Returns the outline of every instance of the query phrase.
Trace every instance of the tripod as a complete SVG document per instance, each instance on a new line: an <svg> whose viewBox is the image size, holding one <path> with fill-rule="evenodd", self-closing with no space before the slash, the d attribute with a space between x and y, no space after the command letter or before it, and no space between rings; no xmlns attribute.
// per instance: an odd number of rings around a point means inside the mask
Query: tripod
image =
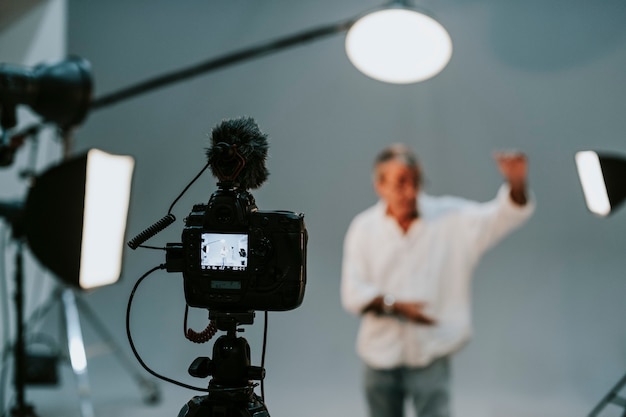
<svg viewBox="0 0 626 417"><path fill-rule="evenodd" d="M606 395L596 406L590 413L588 417L594 417L598 415L609 403L613 403L623 408L623 412L622 417L626 417L626 398L620 396L619 393L622 388L626 385L626 376L625 374L612 389Z"/></svg>
<svg viewBox="0 0 626 417"><path fill-rule="evenodd" d="M193 397L179 412L178 417L269 417L269 413L261 398L254 393L254 385L250 380L262 380L266 374L263 368L250 365L250 348L245 338L236 336L236 332L243 330L236 327L240 324L253 324L254 311L237 313L210 312L209 318L215 321L217 329L228 332L216 340L213 349L213 359L206 357L200 357L195 359L189 368L189 375L203 379L211 375L214 377L209 382L209 395Z"/></svg>
<svg viewBox="0 0 626 417"><path fill-rule="evenodd" d="M87 372L87 362L80 323L79 314L79 308L90 321L106 343L123 363L126 370L131 372L135 364L121 354L121 350L103 324L98 320L96 315L82 299L74 293L73 289L61 286L54 291L50 300L34 312L33 316L43 317L56 301L60 301L64 318L64 327L70 361L78 389L81 417L94 417L94 411L90 396L90 390ZM26 402L25 389L28 382L27 368L28 356L26 352L26 323L24 317L24 241L21 228L17 216L12 223L13 229L13 237L17 245L15 256L15 293L14 297L16 313L16 338L13 348L13 352L15 367L15 382L16 402L11 409L11 417L37 417L34 407ZM144 403L157 403L160 399L160 394L157 386L153 381L145 379L140 373L134 373L135 378L144 392Z"/></svg>
<svg viewBox="0 0 626 417"><path fill-rule="evenodd" d="M137 367L135 363L122 353L120 346L115 342L114 338L87 303L71 288L59 286L53 292L49 300L32 315L37 316L44 316L60 301L64 328L64 332L66 337L70 362L78 389L81 417L94 417L94 412L91 398L86 355L80 321L80 313L89 321L93 328L99 335L103 342L122 364L124 369L131 374L142 392L143 401L147 404L157 404L160 400L160 390L154 381L145 378L141 373L132 371Z"/></svg>

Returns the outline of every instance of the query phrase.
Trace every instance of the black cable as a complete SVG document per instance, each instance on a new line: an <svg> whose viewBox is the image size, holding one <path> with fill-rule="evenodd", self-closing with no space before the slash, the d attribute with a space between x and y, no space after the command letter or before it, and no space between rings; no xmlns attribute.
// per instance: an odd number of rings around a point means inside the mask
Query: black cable
<svg viewBox="0 0 626 417"><path fill-rule="evenodd" d="M174 215L168 213L168 214L144 230L127 242L127 246L134 250L147 240L159 233L173 223L176 219Z"/></svg>
<svg viewBox="0 0 626 417"><path fill-rule="evenodd" d="M127 306L126 321L126 330L131 349L136 358L144 369L152 375L160 379L178 386L189 389L204 392L209 392L208 388L200 388L183 383L161 375L157 373L147 366L140 356L133 342L130 327L130 317L132 302L137 289L144 279L154 272L160 269L165 269L165 265L161 263L161 265L154 267L140 277L135 284L131 292Z"/></svg>
<svg viewBox="0 0 626 417"><path fill-rule="evenodd" d="M168 248L162 247L153 246L145 245L140 245L139 247L147 249L157 250L166 251L167 249Z"/></svg>
<svg viewBox="0 0 626 417"><path fill-rule="evenodd" d="M170 225L176 220L175 216L171 212L173 207L210 165L208 162L193 179L189 182L178 196L174 200L170 206L167 215L152 225L147 228L129 241L126 244L133 250L139 247L150 249L164 249L151 246L145 246L141 244L160 232Z"/></svg>
<svg viewBox="0 0 626 417"><path fill-rule="evenodd" d="M183 190L175 199L172 203L168 211L169 215L173 209L174 206L179 200L193 184L204 172L210 165L210 163L207 163L195 177L188 184Z"/></svg>

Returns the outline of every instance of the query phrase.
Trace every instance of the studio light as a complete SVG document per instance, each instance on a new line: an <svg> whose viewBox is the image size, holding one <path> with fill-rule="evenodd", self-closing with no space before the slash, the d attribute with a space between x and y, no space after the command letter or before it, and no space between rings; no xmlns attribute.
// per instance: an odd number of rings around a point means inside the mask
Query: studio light
<svg viewBox="0 0 626 417"><path fill-rule="evenodd" d="M15 108L19 105L27 105L47 122L54 123L64 129L80 124L87 114L90 105L92 92L92 80L90 64L82 58L75 57L53 65L39 64L32 69L6 64L0 64L0 108L2 119L2 128L7 129L13 128L16 124Z"/></svg>
<svg viewBox="0 0 626 417"><path fill-rule="evenodd" d="M82 289L89 289L114 283L119 279L122 263L122 256L134 161L130 156L112 155L96 149L92 149L83 155L69 159L38 176L28 194L24 212L24 231L28 245L37 259L67 284Z"/></svg>
<svg viewBox="0 0 626 417"><path fill-rule="evenodd" d="M575 154L575 160L579 177L582 187L587 208L594 214L602 217L606 217L615 211L626 198L626 158L615 154L590 151L580 151ZM624 375L599 402L587 416L592 417L599 416L608 405L613 404L623 408L624 413L620 415L626 415L626 399L621 393L626 383L626 375Z"/></svg>
<svg viewBox="0 0 626 417"><path fill-rule="evenodd" d="M346 32L345 48L349 59L358 70L375 79L385 82L402 84L413 83L426 80L434 76L444 69L452 56L452 41L446 29L436 20L424 11L420 11L408 5L406 0L394 0L373 13L318 27L254 46L234 51L185 68L153 77L97 98L91 103L91 110L96 110L168 85L236 64L334 35Z"/></svg>
<svg viewBox="0 0 626 417"><path fill-rule="evenodd" d="M355 22L347 33L345 44L346 52L349 59L356 68L370 77L383 82L402 84L414 83L428 79L436 75L444 69L452 56L452 41L446 29L436 20L424 12L412 8L402 1L395 1L385 8L366 15Z"/></svg>
<svg viewBox="0 0 626 417"><path fill-rule="evenodd" d="M576 153L575 158L578 174L582 187L587 208L596 215L605 217L612 213L626 198L626 159L617 155L605 153L599 153L592 151L582 151Z"/></svg>

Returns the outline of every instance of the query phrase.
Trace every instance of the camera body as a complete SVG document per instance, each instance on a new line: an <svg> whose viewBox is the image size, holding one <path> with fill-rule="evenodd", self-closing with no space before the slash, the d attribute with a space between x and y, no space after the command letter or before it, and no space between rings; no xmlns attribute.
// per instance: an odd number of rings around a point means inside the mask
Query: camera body
<svg viewBox="0 0 626 417"><path fill-rule="evenodd" d="M307 235L303 214L286 211L262 211L257 209L253 196L244 190L219 182L217 191L212 194L208 204L196 204L187 218L182 234L182 243L171 243L167 245L166 268L168 272L183 272L186 303L190 306L228 312L255 310L264 311L284 311L296 308L302 303L306 281L306 255Z"/></svg>

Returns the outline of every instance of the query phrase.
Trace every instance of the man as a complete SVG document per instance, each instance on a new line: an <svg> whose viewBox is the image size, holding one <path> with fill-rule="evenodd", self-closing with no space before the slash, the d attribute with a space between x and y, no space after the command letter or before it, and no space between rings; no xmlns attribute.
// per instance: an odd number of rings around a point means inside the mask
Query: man
<svg viewBox="0 0 626 417"><path fill-rule="evenodd" d="M371 417L399 417L403 415L405 398L411 398L418 417L446 417L450 415L450 394L449 357L466 343L470 335L470 288L472 274L481 256L498 241L529 218L535 208L527 193L527 159L521 153L498 153L494 157L505 181L494 200L486 203L478 203L455 197L433 197L421 192L421 171L414 153L406 145L392 145L381 152L375 161L373 182L380 201L354 218L345 237L341 292L344 308L362 318L357 343L357 352L365 364L365 391Z"/></svg>

